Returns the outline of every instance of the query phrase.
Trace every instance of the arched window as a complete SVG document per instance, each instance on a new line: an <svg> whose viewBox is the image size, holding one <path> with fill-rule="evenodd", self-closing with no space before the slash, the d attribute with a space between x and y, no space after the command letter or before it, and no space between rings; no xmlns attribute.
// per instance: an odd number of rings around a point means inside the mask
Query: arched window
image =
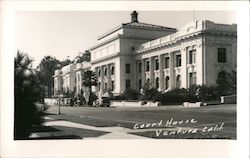
<svg viewBox="0 0 250 158"><path fill-rule="evenodd" d="M107 68L105 68L104 72L104 76L107 76Z"/></svg>
<svg viewBox="0 0 250 158"><path fill-rule="evenodd" d="M101 70L98 70L98 76L101 76Z"/></svg>
<svg viewBox="0 0 250 158"><path fill-rule="evenodd" d="M155 85L156 83L156 89L160 88L159 87L159 78L157 76L156 80Z"/></svg>
<svg viewBox="0 0 250 158"><path fill-rule="evenodd" d="M176 78L176 88L180 88L181 84L181 76L179 74Z"/></svg>
<svg viewBox="0 0 250 158"><path fill-rule="evenodd" d="M169 87L169 76L166 76L165 81L165 89L168 89Z"/></svg>
<svg viewBox="0 0 250 158"><path fill-rule="evenodd" d="M147 82L148 84L150 80L150 79L148 77Z"/></svg>
<svg viewBox="0 0 250 158"><path fill-rule="evenodd" d="M115 67L114 69L114 65L111 69L111 75L114 75Z"/></svg>

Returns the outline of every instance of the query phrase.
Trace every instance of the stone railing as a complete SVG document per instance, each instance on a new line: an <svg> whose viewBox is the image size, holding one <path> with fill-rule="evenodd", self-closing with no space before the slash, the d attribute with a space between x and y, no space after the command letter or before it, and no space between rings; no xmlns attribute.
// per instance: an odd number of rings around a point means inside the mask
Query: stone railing
<svg viewBox="0 0 250 158"><path fill-rule="evenodd" d="M229 96L221 96L221 104L236 104L236 102L237 96L235 95L231 95Z"/></svg>
<svg viewBox="0 0 250 158"><path fill-rule="evenodd" d="M184 102L183 105L183 107L198 107L205 106L207 105L202 103L204 102L197 102L193 103L189 102Z"/></svg>
<svg viewBox="0 0 250 158"><path fill-rule="evenodd" d="M111 101L111 103L110 107L156 107L160 105L160 102L144 101Z"/></svg>
<svg viewBox="0 0 250 158"><path fill-rule="evenodd" d="M211 21L205 20L200 20L202 21L197 21L189 23L183 27L178 30L178 32L165 36L149 42L144 43L137 47L137 51L139 52L144 50L145 49L150 48L155 46L166 45L170 44L183 37L190 36L188 35L198 33L204 30L218 31L229 32L236 32L237 30L237 25L235 24L229 25L225 24L221 24L215 23Z"/></svg>

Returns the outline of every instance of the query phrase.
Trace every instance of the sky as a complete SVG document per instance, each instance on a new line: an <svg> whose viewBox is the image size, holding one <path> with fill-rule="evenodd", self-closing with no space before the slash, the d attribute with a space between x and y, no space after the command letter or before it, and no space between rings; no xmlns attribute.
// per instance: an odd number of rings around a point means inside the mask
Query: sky
<svg viewBox="0 0 250 158"><path fill-rule="evenodd" d="M93 46L97 43L97 37L114 28L124 23L130 22L131 18L130 15L132 11L16 11L15 27L15 39L16 49L26 53L34 59L33 67L36 67L44 56L50 55L60 60L68 58L72 59L77 56L79 52L83 52ZM138 11L139 15L138 16L139 22L154 24L168 27L179 28L194 20L202 20L204 19L213 21L219 23L224 23L229 24L236 23L236 16L234 12L230 11L153 11Z"/></svg>

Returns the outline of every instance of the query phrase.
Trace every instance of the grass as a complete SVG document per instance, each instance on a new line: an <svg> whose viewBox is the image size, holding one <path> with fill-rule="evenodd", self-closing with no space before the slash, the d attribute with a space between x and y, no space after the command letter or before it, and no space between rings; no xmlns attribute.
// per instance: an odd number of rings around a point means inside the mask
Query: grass
<svg viewBox="0 0 250 158"><path fill-rule="evenodd" d="M101 119L95 118L91 118L87 116L81 117L74 116L70 115L66 115L60 114L62 115L47 115L50 117L59 120L65 120L70 121L76 123L81 123L87 125L98 127L109 127L118 126L130 128L133 128L134 124L133 123L123 122L115 120Z"/></svg>
<svg viewBox="0 0 250 158"><path fill-rule="evenodd" d="M162 106L163 107L145 108L93 108L63 107L62 110L63 114L59 115L49 115L47 116L53 118L56 120L64 120L77 123L98 127L114 127L112 126L124 127L132 129L137 122L140 124L159 122L161 119L165 122L171 118L175 120L183 120L195 118L198 122L194 124L183 124L178 126L193 128L202 128L202 126L212 126L216 124L224 122L225 124L222 131L218 132L198 133L192 134L160 135L156 138L156 132L149 128L149 131L134 131L130 134L132 134L158 139L236 139L236 105L217 105L215 106L206 106L198 108L192 108L172 107L170 108ZM50 113L57 113L57 107L51 107L49 110Z"/></svg>

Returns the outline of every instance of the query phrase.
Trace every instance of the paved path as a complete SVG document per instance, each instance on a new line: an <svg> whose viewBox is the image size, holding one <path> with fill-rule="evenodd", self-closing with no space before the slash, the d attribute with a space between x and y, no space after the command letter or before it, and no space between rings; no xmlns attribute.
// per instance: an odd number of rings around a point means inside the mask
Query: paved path
<svg viewBox="0 0 250 158"><path fill-rule="evenodd" d="M127 133L132 130L122 127L96 127L82 124L66 121L59 121L55 120L53 121L45 122L44 125L47 126L60 126L69 127L85 129L98 131L102 131L109 132L108 134L105 134L101 136L97 137L83 138L84 139L94 139L92 138L99 139L108 139L112 138L119 139L145 139L146 137L139 136L130 134ZM47 119L49 119L51 120L52 118L47 117Z"/></svg>

